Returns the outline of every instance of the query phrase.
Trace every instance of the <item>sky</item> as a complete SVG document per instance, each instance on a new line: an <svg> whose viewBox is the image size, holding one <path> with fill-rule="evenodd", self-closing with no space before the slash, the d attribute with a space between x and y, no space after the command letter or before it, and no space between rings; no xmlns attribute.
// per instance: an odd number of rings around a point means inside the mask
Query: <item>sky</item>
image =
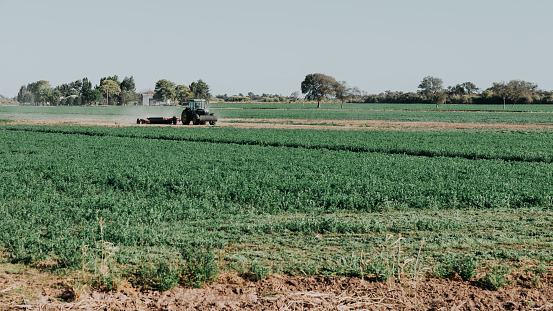
<svg viewBox="0 0 553 311"><path fill-rule="evenodd" d="M209 0L197 1L158 0L154 1L136 0L0 0L0 95L15 97L21 86L40 80L48 80L53 87L87 77L96 85L102 77L117 75L121 79L134 76L138 92L154 89L156 81L163 79L186 85L201 78L210 85L212 94L265 93L287 95L300 90L301 83L308 73L322 73L372 94L387 91L416 91L421 79L428 75L442 78L445 86L471 81L484 90L495 82L519 79L535 83L543 90L553 90L552 58L553 42L553 24L550 16L553 11L553 1L545 0L377 0Z"/></svg>

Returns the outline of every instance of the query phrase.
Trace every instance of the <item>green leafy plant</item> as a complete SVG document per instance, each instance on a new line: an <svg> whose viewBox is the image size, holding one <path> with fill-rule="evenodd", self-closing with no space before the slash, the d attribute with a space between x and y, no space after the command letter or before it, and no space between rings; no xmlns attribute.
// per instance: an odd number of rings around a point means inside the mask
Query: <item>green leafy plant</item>
<svg viewBox="0 0 553 311"><path fill-rule="evenodd" d="M216 264L216 258L212 251L202 249L198 247L184 247L181 251L183 262L180 271L180 278L179 282L184 285L199 288L205 284L214 282L219 272L219 270Z"/></svg>
<svg viewBox="0 0 553 311"><path fill-rule="evenodd" d="M255 263L254 263L249 266L249 267L248 271L242 274L241 276L246 279L251 281L256 282L269 277L269 269L259 264Z"/></svg>
<svg viewBox="0 0 553 311"><path fill-rule="evenodd" d="M179 267L177 263L171 261L171 259L162 257L162 258L144 260L144 262L137 267L135 267L130 280L132 285L148 290L165 291L173 288L178 284L179 278Z"/></svg>
<svg viewBox="0 0 553 311"><path fill-rule="evenodd" d="M435 275L441 278L445 278L452 277L456 272L465 282L470 280L478 273L477 267L477 263L476 259L470 256L463 255L459 255L455 256L452 255L445 258L442 263L437 266L434 270Z"/></svg>
<svg viewBox="0 0 553 311"><path fill-rule="evenodd" d="M510 266L507 265L503 266L494 266L492 272L486 274L484 278L480 281L483 286L484 287L491 290L497 290L504 286L507 282L507 278L508 278L511 272Z"/></svg>

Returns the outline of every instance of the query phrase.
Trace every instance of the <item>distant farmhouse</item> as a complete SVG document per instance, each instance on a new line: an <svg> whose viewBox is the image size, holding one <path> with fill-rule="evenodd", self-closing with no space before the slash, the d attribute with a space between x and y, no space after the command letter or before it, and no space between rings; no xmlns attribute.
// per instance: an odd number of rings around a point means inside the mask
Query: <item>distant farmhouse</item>
<svg viewBox="0 0 553 311"><path fill-rule="evenodd" d="M139 105L148 106L159 106L170 105L170 101L169 100L165 101L157 100L154 99L154 91L149 91L147 92L141 93L141 97L142 99L139 103Z"/></svg>

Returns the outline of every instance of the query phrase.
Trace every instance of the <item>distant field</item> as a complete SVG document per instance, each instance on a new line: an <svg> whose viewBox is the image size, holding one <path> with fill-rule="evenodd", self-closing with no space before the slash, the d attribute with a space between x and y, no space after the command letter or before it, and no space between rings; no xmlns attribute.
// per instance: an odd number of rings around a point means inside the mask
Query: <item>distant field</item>
<svg viewBox="0 0 553 311"><path fill-rule="evenodd" d="M222 119L274 119L297 120L376 120L400 122L438 122L461 123L492 123L553 125L553 106L544 106L532 105L515 107L516 111L503 112L500 106L446 105L437 110L430 105L424 104L405 105L393 104L347 104L345 109L337 109L338 104L325 104L333 109L314 109L307 104L280 104L211 104L211 109ZM183 107L35 107L13 106L0 106L0 119L15 121L24 120L28 121L71 122L107 122L115 124L131 124L136 123L136 119L152 116L180 116ZM525 110L532 113L520 113Z"/></svg>
<svg viewBox="0 0 553 311"><path fill-rule="evenodd" d="M486 111L509 112L553 112L553 105L516 105L513 108L508 104L504 110L502 105L485 105L463 104L451 104L441 105L438 109L432 104L393 104L388 103L384 104L372 103L345 103L341 109L341 103L322 103L320 109L371 110L403 110L454 111ZM216 108L240 108L263 109L317 109L317 103L211 103L209 107Z"/></svg>

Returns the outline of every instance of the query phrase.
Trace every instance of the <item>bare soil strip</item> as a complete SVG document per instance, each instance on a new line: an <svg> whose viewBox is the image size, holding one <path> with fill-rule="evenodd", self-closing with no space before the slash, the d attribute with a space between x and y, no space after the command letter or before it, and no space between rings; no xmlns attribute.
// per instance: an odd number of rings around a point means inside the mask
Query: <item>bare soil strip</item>
<svg viewBox="0 0 553 311"><path fill-rule="evenodd" d="M221 127L248 128L267 128L290 129L310 129L333 130L395 130L399 131L420 130L464 130L468 129L515 130L553 130L553 125L531 124L478 123L425 122L405 122L374 120L327 120L305 119L260 119L238 118L221 119L216 126ZM18 124L39 125L82 125L105 126L144 126L148 127L155 126L175 126L173 125L139 125L129 122L115 122L92 120L87 120L83 118L63 121L55 120L21 120L5 123L14 125Z"/></svg>
<svg viewBox="0 0 553 311"><path fill-rule="evenodd" d="M540 130L553 129L553 125L523 124L482 123L461 123L439 122L403 122L375 120L321 120L299 119L289 120L291 119L225 119L216 125L223 126L230 126L240 128L271 128L294 129L299 129L303 128L316 129L353 130L420 130L461 129L499 129L522 130Z"/></svg>
<svg viewBox="0 0 553 311"><path fill-rule="evenodd" d="M553 276L545 276L539 284L532 284L526 275L517 275L511 278L511 283L497 291L484 290L477 282L465 282L458 280L427 278L417 281L407 280L401 284L386 282L367 281L356 278L302 277L291 277L275 275L259 282L249 282L236 275L223 273L218 277L218 282L200 289L178 287L165 292L137 291L127 286L116 292L98 292L75 286L76 282L70 279L63 279L33 270L11 274L0 274L0 310L358 310L362 309L369 310L553 310Z"/></svg>

